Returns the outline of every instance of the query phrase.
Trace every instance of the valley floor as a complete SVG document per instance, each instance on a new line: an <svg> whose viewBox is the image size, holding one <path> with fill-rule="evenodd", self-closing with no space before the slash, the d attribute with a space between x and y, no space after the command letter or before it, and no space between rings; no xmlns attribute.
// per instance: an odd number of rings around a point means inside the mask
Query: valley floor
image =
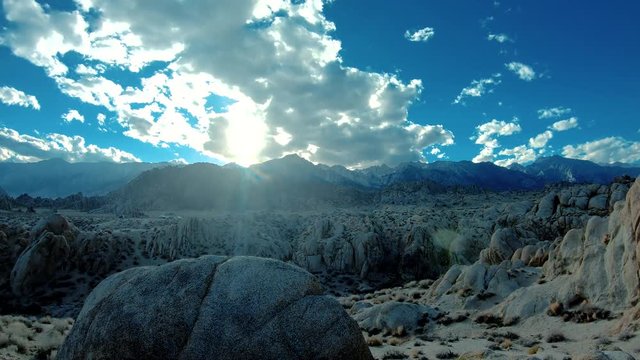
<svg viewBox="0 0 640 360"><path fill-rule="evenodd" d="M109 214L60 211L57 215L43 208L34 213L0 211L0 359L52 359L71 329L87 295L103 278L131 267L165 264L174 260L210 254L231 256L246 255L271 258L293 263L315 274L329 296L334 297L357 323L375 359L640 359L640 307L638 298L640 242L640 179L629 190L631 183L554 189L545 192L488 194L448 194L430 197L422 206L399 205L376 208L331 209L300 212L211 213L207 212L148 212L145 217L131 218Z"/></svg>

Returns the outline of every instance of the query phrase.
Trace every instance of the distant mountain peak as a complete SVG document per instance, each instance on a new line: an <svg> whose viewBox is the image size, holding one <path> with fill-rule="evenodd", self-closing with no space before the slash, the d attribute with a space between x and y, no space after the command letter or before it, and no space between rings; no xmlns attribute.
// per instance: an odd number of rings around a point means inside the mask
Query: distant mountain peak
<svg viewBox="0 0 640 360"><path fill-rule="evenodd" d="M252 168L268 168L274 166L278 167L285 166L306 166L311 167L315 166L313 163L303 158L296 154L289 154L277 159L269 160L262 163L256 164L249 167Z"/></svg>
<svg viewBox="0 0 640 360"><path fill-rule="evenodd" d="M230 162L222 166L224 168L231 169L235 169L244 168L244 167L234 162Z"/></svg>
<svg viewBox="0 0 640 360"><path fill-rule="evenodd" d="M307 160L295 153L291 153L293 154L288 154L284 156L279 159L278 160L290 162L294 162L311 163L311 162Z"/></svg>

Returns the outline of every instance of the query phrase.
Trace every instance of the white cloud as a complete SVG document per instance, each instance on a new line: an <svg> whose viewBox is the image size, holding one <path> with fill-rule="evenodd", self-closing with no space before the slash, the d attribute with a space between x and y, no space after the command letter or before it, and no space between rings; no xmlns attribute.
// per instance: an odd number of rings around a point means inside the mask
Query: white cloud
<svg viewBox="0 0 640 360"><path fill-rule="evenodd" d="M324 1L311 0L301 3L273 0L195 0L186 5L182 1L168 0L132 2L127 0L82 0L82 11L44 11L36 0L5 0L4 7L10 25L1 36L14 53L45 69L64 93L90 104L103 106L113 112L125 135L158 146L173 144L188 146L206 155L246 164L294 153L308 156L312 161L353 167L425 159L422 152L434 145L453 144L453 134L441 125L430 125L408 118L408 108L420 95L423 86L419 80L401 81L396 75L364 71L344 65L339 55L342 43L331 36L336 26L323 15ZM102 66L114 66L136 72L156 59L170 64L150 76L141 79L141 86L123 86L100 70ZM70 77L61 56L73 50L92 64L75 68L78 77ZM218 111L208 103L212 95L229 99L231 104ZM84 17L89 8L97 16Z"/></svg>
<svg viewBox="0 0 640 360"><path fill-rule="evenodd" d="M553 108L549 108L539 109L538 111L538 115L539 119L559 118L560 117L567 114L571 113L572 109L570 108L559 107L555 107Z"/></svg>
<svg viewBox="0 0 640 360"><path fill-rule="evenodd" d="M113 147L102 148L93 144L86 144L85 139L80 136L69 136L56 133L48 134L44 138L21 134L14 130L5 127L0 129L0 161L29 162L49 159L54 158L61 158L70 162L97 162L101 161L118 162L138 162L141 160L129 153Z"/></svg>
<svg viewBox="0 0 640 360"><path fill-rule="evenodd" d="M500 73L496 73L489 78L477 80L473 80L470 86L463 88L460 93L456 98L453 103L457 104L461 103L464 104L464 99L468 97L480 97L487 93L493 92L493 88L501 83L500 79L501 75Z"/></svg>
<svg viewBox="0 0 640 360"><path fill-rule="evenodd" d="M104 126L106 119L106 115L105 115L102 113L98 113L96 117L96 121L97 120L99 125L102 126Z"/></svg>
<svg viewBox="0 0 640 360"><path fill-rule="evenodd" d="M499 166L507 167L515 163L521 164L533 161L537 158L535 151L525 145L521 145L513 148L501 150L498 155L504 156L508 156L509 158L497 160L495 164Z"/></svg>
<svg viewBox="0 0 640 360"><path fill-rule="evenodd" d="M577 117L571 117L571 118L555 122L551 127L554 130L560 132L560 131L564 131L575 128L578 126L578 121Z"/></svg>
<svg viewBox="0 0 640 360"><path fill-rule="evenodd" d="M505 64L506 68L511 71L515 73L521 80L527 81L531 81L535 79L536 74L534 70L529 66L519 62L510 62L512 63Z"/></svg>
<svg viewBox="0 0 640 360"><path fill-rule="evenodd" d="M563 147L562 154L566 157L592 161L598 163L612 163L616 162L629 163L635 163L640 161L640 142L633 142L620 137L608 137L576 145L568 145Z"/></svg>
<svg viewBox="0 0 640 360"><path fill-rule="evenodd" d="M189 162L183 158L178 157L178 158L173 159L169 161L170 164L179 165L185 165L189 164Z"/></svg>
<svg viewBox="0 0 640 360"><path fill-rule="evenodd" d="M6 105L16 105L24 107L30 107L36 110L40 110L40 105L36 97L25 93L12 87L4 86L0 88L0 101Z"/></svg>
<svg viewBox="0 0 640 360"><path fill-rule="evenodd" d="M414 32L411 32L407 30L404 35L404 37L408 40L412 42L425 42L432 38L435 34L435 32L433 28L429 27L425 27L425 28L418 30Z"/></svg>
<svg viewBox="0 0 640 360"><path fill-rule="evenodd" d="M84 65L85 64L80 64L76 67L75 72L80 75L88 75L93 76L98 75L101 71L93 67Z"/></svg>
<svg viewBox="0 0 640 360"><path fill-rule="evenodd" d="M483 146L483 147L478 155L471 160L474 162L486 162L493 161L495 157L495 150L501 146L496 138L503 136L509 136L521 131L521 126L516 121L512 122L499 121L499 120L494 119L491 121L480 125L476 127L476 136L471 139L475 139L475 143Z"/></svg>
<svg viewBox="0 0 640 360"><path fill-rule="evenodd" d="M510 122L500 121L494 118L492 121L482 124L476 127L477 135L475 143L478 144L484 144L489 141L496 136L508 136L517 133L521 131L521 126L516 122Z"/></svg>
<svg viewBox="0 0 640 360"><path fill-rule="evenodd" d="M547 144L549 140L553 138L553 132L548 130L542 133L541 133L536 136L529 139L529 143L530 147L535 149L544 148Z"/></svg>
<svg viewBox="0 0 640 360"><path fill-rule="evenodd" d="M84 123L85 119L83 115L78 112L78 110L72 109L71 109L66 113L61 116L61 117L65 122L69 123L73 121L77 121L81 123Z"/></svg>
<svg viewBox="0 0 640 360"><path fill-rule="evenodd" d="M499 146L496 140L489 146L484 146L481 150L479 154L475 156L472 160L474 163L487 162L491 162L493 161L495 157L494 150L495 148L500 147Z"/></svg>
<svg viewBox="0 0 640 360"><path fill-rule="evenodd" d="M3 43L11 48L15 55L22 57L43 68L51 76L63 76L68 72L68 68L59 57L74 50L88 59L123 67L135 72L153 61L171 61L184 45L175 42L168 47L158 48L150 44L143 44L140 38L134 34L126 22L114 22L107 19L100 21L85 19L80 11L60 11L49 9L45 11L41 5L34 0L7 0L3 2L6 19L17 26L2 32ZM84 0L81 7L86 11L91 4L89 0ZM85 66L77 68L81 72L91 71Z"/></svg>
<svg viewBox="0 0 640 360"><path fill-rule="evenodd" d="M496 160L495 164L502 166L508 166L514 163L518 163L521 164L535 160L537 157L546 153L548 148L547 146L549 142L554 136L554 132L565 131L574 128L578 126L578 122L577 118L573 117L570 119L559 121L548 127L549 129L529 139L528 144L518 146L511 149L506 149L499 152L498 155L504 156L508 156L508 158ZM544 114L546 118L554 116L548 114L554 114L563 111L545 109L546 113L544 113L539 111L540 114Z"/></svg>
<svg viewBox="0 0 640 360"><path fill-rule="evenodd" d="M490 34L487 36L487 40L491 41L495 41L499 43L512 42L514 41L510 38L510 37L503 33L499 33L501 34Z"/></svg>

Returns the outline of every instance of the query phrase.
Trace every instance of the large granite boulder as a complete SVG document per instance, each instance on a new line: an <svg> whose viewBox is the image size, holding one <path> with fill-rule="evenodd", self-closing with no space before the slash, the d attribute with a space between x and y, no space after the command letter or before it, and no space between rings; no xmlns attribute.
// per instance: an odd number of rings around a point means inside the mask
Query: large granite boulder
<svg viewBox="0 0 640 360"><path fill-rule="evenodd" d="M349 317L336 300L322 295L321 286L313 276L300 268L276 260L251 257L233 257L205 256L200 258L180 260L157 267L140 267L127 270L105 279L89 296L72 330L58 354L59 359L372 359L356 322Z"/></svg>

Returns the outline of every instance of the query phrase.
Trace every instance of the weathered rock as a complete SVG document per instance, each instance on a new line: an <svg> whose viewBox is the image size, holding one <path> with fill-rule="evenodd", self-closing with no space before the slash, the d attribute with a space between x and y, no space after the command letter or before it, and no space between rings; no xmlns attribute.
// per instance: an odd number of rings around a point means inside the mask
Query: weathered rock
<svg viewBox="0 0 640 360"><path fill-rule="evenodd" d="M361 328L371 332L385 331L390 333L394 333L400 331L412 331L427 324L429 320L437 317L440 313L436 310L428 306L415 304L411 303L390 301L386 303L375 305L371 307L365 308L354 315L354 319L357 321Z"/></svg>
<svg viewBox="0 0 640 360"><path fill-rule="evenodd" d="M500 301L508 297L516 290L529 285L535 280L538 269L529 268L529 270L522 269L522 262L504 261L497 265L489 265L479 262L469 266L454 266L442 277L436 281L428 292L428 296L438 303L448 303L451 299L465 309L478 309L493 305L496 301Z"/></svg>
<svg viewBox="0 0 640 360"><path fill-rule="evenodd" d="M79 231L62 216L57 214L53 214L48 217L40 220L30 231L30 242L17 259L11 272L11 286L13 293L17 296L28 296L39 286L47 283L60 268L64 266L71 251L72 244Z"/></svg>
<svg viewBox="0 0 640 360"><path fill-rule="evenodd" d="M618 202L609 218L593 217L589 220L584 229L575 229L568 232L563 239L554 245L543 268L544 280L541 284L535 284L518 289L491 311L507 322L517 318L526 318L546 311L552 302L558 302L577 322L592 321L608 317L611 312L624 311L635 305L640 297L640 187L639 178L628 192L625 202ZM619 325L619 329L635 329L639 327L640 310L627 310Z"/></svg>
<svg viewBox="0 0 640 360"><path fill-rule="evenodd" d="M51 232L44 232L24 250L16 262L11 273L11 286L13 293L17 296L22 296L29 295L35 287L46 283L55 273L58 268L64 263L64 259L69 255L70 248L66 238L62 235L57 235Z"/></svg>
<svg viewBox="0 0 640 360"><path fill-rule="evenodd" d="M35 238L39 236L44 232L50 232L56 235L68 235L72 233L76 233L78 231L68 221L66 218L61 215L57 214L53 214L45 218L42 219L32 228L31 233L32 238Z"/></svg>
<svg viewBox="0 0 640 360"><path fill-rule="evenodd" d="M544 196L540 201L537 209L536 216L542 218L550 218L555 212L557 206L559 202L557 195L554 191Z"/></svg>
<svg viewBox="0 0 640 360"><path fill-rule="evenodd" d="M592 217L584 230L578 229L569 231L560 244L550 253L550 259L545 266L545 274L551 279L563 274L574 274L570 287L576 293L586 298L595 305L617 309L626 306L639 296L640 277L639 273L640 265L638 258L640 251L640 180L636 180L624 203L619 202L614 211L608 218Z"/></svg>
<svg viewBox="0 0 640 360"><path fill-rule="evenodd" d="M432 236L432 230L422 226L417 226L412 229L404 240L404 251L401 259L400 268L400 273L412 278L435 278L450 266L450 262L449 254L447 250L442 248L436 244Z"/></svg>
<svg viewBox="0 0 640 360"><path fill-rule="evenodd" d="M549 253L550 243L546 241L543 241L536 244L531 245L527 245L524 247L516 250L512 256L510 261L515 262L519 260L522 261L525 265L530 266L538 267L543 265L547 261Z"/></svg>
<svg viewBox="0 0 640 360"><path fill-rule="evenodd" d="M480 261L489 264L497 264L505 260L511 259L515 251L525 246L526 245L536 243L538 239L526 237L531 234L524 234L518 232L512 228L503 228L495 231L493 234L488 248L482 251L480 255Z"/></svg>
<svg viewBox="0 0 640 360"><path fill-rule="evenodd" d="M605 194L600 194L589 199L588 206L589 209L604 210L608 208L608 196Z"/></svg>
<svg viewBox="0 0 640 360"><path fill-rule="evenodd" d="M179 260L162 266L133 268L107 278L90 294L72 330L58 354L58 359L127 359L135 358L180 359L372 359L356 323L349 317L335 300L322 295L321 287L315 278L304 270L276 260L248 257L229 258L214 256L205 256L197 259Z"/></svg>

